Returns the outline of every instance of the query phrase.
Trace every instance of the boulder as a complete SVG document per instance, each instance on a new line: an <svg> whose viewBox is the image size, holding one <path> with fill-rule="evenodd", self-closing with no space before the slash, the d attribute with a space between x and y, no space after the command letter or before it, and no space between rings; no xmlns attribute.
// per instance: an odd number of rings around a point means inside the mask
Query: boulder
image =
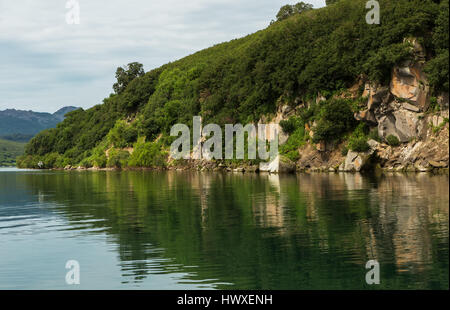
<svg viewBox="0 0 450 310"><path fill-rule="evenodd" d="M390 135L398 137L401 142L407 142L418 135L419 119L420 114L416 113L406 110L398 110L381 117L378 121L378 132L379 136L385 138Z"/></svg>
<svg viewBox="0 0 450 310"><path fill-rule="evenodd" d="M343 165L338 168L339 171L355 172L359 172L364 169L369 162L371 157L374 153L378 147L379 143L372 139L368 141L370 148L367 152L356 152L349 150L347 156Z"/></svg>
<svg viewBox="0 0 450 310"><path fill-rule="evenodd" d="M363 164L363 159L358 152L348 151L347 156L345 160L344 167L344 171L354 171L358 172L362 170Z"/></svg>

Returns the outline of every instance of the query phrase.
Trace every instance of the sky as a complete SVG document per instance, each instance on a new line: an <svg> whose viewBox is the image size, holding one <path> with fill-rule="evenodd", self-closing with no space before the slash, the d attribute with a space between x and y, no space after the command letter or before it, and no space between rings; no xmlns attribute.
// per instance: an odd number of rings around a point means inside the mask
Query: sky
<svg viewBox="0 0 450 310"><path fill-rule="evenodd" d="M216 44L238 38L265 28L276 15L281 6L298 2L287 0L70 0L0 0L0 110L11 108L52 113L65 106L74 106L88 108L100 103L111 93L117 67L136 61L143 64L145 72ZM68 1L79 2L79 24L68 24L65 16L73 10L72 6L65 8ZM305 0L318 8L325 5L325 0Z"/></svg>

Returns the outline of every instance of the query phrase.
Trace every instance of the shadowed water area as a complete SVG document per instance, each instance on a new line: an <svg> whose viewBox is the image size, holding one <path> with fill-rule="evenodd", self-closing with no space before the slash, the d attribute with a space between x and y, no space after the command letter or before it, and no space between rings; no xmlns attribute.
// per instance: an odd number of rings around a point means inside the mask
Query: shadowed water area
<svg viewBox="0 0 450 310"><path fill-rule="evenodd" d="M0 177L0 289L316 289L449 289L449 175L410 174L375 175L345 174L323 174L273 175L182 172L135 172L21 171L13 169L1 169ZM81 285L67 286L65 265L68 260L77 260L80 265ZM366 261L376 259L380 264L381 285L366 285Z"/></svg>

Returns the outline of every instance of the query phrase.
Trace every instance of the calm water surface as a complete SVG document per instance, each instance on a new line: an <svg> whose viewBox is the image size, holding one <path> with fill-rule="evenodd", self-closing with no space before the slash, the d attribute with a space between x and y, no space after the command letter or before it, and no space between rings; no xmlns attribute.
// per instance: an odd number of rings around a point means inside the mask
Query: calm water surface
<svg viewBox="0 0 450 310"><path fill-rule="evenodd" d="M0 289L268 289L449 289L449 176L445 175L432 176L427 174L368 176L356 174L302 174L289 176L197 173L193 172L84 172L20 171L13 169L0 169ZM365 263L371 259L379 260L381 269L381 284L375 287L365 284ZM73 259L80 263L81 283L78 287L65 284L66 262Z"/></svg>

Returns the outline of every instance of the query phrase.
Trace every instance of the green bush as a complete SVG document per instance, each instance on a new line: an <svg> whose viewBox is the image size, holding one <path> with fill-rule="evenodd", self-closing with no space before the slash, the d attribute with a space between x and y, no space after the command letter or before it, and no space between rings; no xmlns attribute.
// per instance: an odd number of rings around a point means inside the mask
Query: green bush
<svg viewBox="0 0 450 310"><path fill-rule="evenodd" d="M97 154L93 155L92 160L93 165L99 168L105 168L107 163L108 158L107 160L106 154L102 153L104 154Z"/></svg>
<svg viewBox="0 0 450 310"><path fill-rule="evenodd" d="M38 159L36 156L28 155L24 155L17 157L16 164L18 168L37 168Z"/></svg>
<svg viewBox="0 0 450 310"><path fill-rule="evenodd" d="M293 116L295 117L291 117L287 120L283 120L279 123L284 132L288 134L292 134L297 128L305 126L303 124L303 123L300 118Z"/></svg>
<svg viewBox="0 0 450 310"><path fill-rule="evenodd" d="M369 144L367 142L367 138L363 136L361 137L353 137L349 139L348 146L352 151L359 152L365 152L369 150L370 148Z"/></svg>
<svg viewBox="0 0 450 310"><path fill-rule="evenodd" d="M349 137L348 142L348 148L353 151L358 152L364 152L369 151L370 147L367 142L368 138L367 134L369 133L369 128L366 123L362 122L360 122Z"/></svg>
<svg viewBox="0 0 450 310"><path fill-rule="evenodd" d="M397 136L392 135L388 135L386 138L386 141L388 145L392 146L396 147L394 146L398 146L400 145L400 141Z"/></svg>
<svg viewBox="0 0 450 310"><path fill-rule="evenodd" d="M114 145L114 147L119 148L123 148L132 146L134 142L136 142L138 136L138 132L136 128L132 125L128 124L122 120L118 120L115 125L110 131L107 138L110 144Z"/></svg>
<svg viewBox="0 0 450 310"><path fill-rule="evenodd" d="M89 158L85 158L80 162L80 166L84 167L85 168L91 168L93 165L92 160Z"/></svg>
<svg viewBox="0 0 450 310"><path fill-rule="evenodd" d="M437 112L441 109L440 108L438 101L436 97L430 97L430 103L429 108L428 110L432 112Z"/></svg>
<svg viewBox="0 0 450 310"><path fill-rule="evenodd" d="M313 142L317 143L321 141L335 141L340 139L344 134L353 129L356 123L350 104L347 100L337 99L333 99L326 102L320 110L319 120L313 130L314 131Z"/></svg>
<svg viewBox="0 0 450 310"><path fill-rule="evenodd" d="M106 166L110 168L123 168L127 166L130 155L129 152L121 150L113 149L109 151L109 157Z"/></svg>
<svg viewBox="0 0 450 310"><path fill-rule="evenodd" d="M134 167L164 167L166 164L166 154L162 151L161 144L157 142L142 142L140 141L135 144L134 150L130 158L129 162L129 166Z"/></svg>
<svg viewBox="0 0 450 310"><path fill-rule="evenodd" d="M305 131L304 127L299 127L293 134L289 137L285 144L281 145L279 148L280 154L284 155L291 160L295 162L299 159L300 155L298 150L302 145L306 144Z"/></svg>

